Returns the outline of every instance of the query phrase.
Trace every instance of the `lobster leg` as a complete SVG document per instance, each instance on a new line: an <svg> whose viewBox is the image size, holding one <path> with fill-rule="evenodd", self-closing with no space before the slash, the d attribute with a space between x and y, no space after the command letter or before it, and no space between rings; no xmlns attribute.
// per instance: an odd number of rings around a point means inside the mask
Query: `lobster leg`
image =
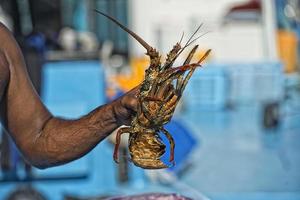
<svg viewBox="0 0 300 200"><path fill-rule="evenodd" d="M174 160L174 154L175 144L174 140L172 136L165 128L163 128L159 129L163 132L168 139L170 144L170 155L169 162L172 162L173 164Z"/></svg>
<svg viewBox="0 0 300 200"><path fill-rule="evenodd" d="M149 93L149 97L144 97L147 98L153 98L158 100L156 101L161 101L163 100L163 96L161 96L165 93L166 89L168 89L170 82L172 82L174 78L170 80L170 79L168 76L167 78L163 77L163 79L161 79L159 78L154 80L151 90Z"/></svg>
<svg viewBox="0 0 300 200"><path fill-rule="evenodd" d="M121 140L121 135L125 133L129 133L129 134L133 133L133 132L132 128L126 127L122 128L120 128L117 133L116 138L116 145L115 143L113 158L116 163L118 163L118 151Z"/></svg>
<svg viewBox="0 0 300 200"><path fill-rule="evenodd" d="M180 88L180 92L182 93L186 86L189 80L194 72L196 68L197 67L193 67L189 73L187 75L183 82L183 83ZM207 50L209 51L205 51L207 52L202 56L198 62L199 65L209 54L211 50Z"/></svg>
<svg viewBox="0 0 300 200"><path fill-rule="evenodd" d="M157 101L161 102L162 100L162 99L155 97L148 96L144 98L144 100L149 101Z"/></svg>
<svg viewBox="0 0 300 200"><path fill-rule="evenodd" d="M143 116L149 121L147 122L143 122L145 123L149 126L151 121L153 120L153 114L152 116L148 109L147 105L144 104L143 100L138 101L140 102L140 105L138 107L138 116ZM141 120L139 119L138 119L139 121Z"/></svg>
<svg viewBox="0 0 300 200"><path fill-rule="evenodd" d="M141 111L146 118L150 120L152 118L149 113L147 105L143 104L144 100L148 102L149 104L152 100L153 101L165 102L165 98L168 94L168 91L172 90L172 85L170 85L170 82L173 80L168 80L164 82L158 88L158 83L156 82L150 92L150 96L144 97L142 101L140 101L141 109L140 107ZM165 104L161 104L162 106Z"/></svg>
<svg viewBox="0 0 300 200"><path fill-rule="evenodd" d="M168 77L166 78L164 79L167 79L177 73L184 72L192 69L198 67L202 67L201 62L208 56L211 51L211 49L209 49L201 58L197 63L193 63L180 66L172 68L169 69L159 75L160 78L164 77Z"/></svg>
<svg viewBox="0 0 300 200"><path fill-rule="evenodd" d="M176 71L186 71L196 67L200 67L202 66L201 63L204 59L205 60L211 51L211 49L210 49L205 52L205 53L200 59L197 63L193 63L185 65L184 65L170 69L169 71L173 72Z"/></svg>
<svg viewBox="0 0 300 200"><path fill-rule="evenodd" d="M182 94L182 93L186 86L189 80L193 74L196 68L192 68L194 69L191 69L185 78L181 83L178 89L179 89L180 94Z"/></svg>
<svg viewBox="0 0 300 200"><path fill-rule="evenodd" d="M188 56L183 64L184 65L185 65L189 64L191 60L194 55L194 54L196 51L198 47L198 45L197 45L195 46L194 46L192 50L190 52ZM177 83L176 88L178 92L181 87L182 87L183 81L183 73L181 73L181 74L177 80ZM181 91L180 94L181 96Z"/></svg>
<svg viewBox="0 0 300 200"><path fill-rule="evenodd" d="M156 91L157 91L158 87L158 83L157 80L159 79L155 79L150 92L149 91L149 96L152 97L154 96Z"/></svg>
<svg viewBox="0 0 300 200"><path fill-rule="evenodd" d="M163 124L165 124L170 121L172 116L174 112L179 99L179 97L175 94L173 92L173 96L172 94L170 98L165 104L165 108L163 107L161 107L160 111L160 115L162 116L161 122L162 120Z"/></svg>
<svg viewBox="0 0 300 200"><path fill-rule="evenodd" d="M168 91L172 90L173 86L172 87L171 82L174 81L170 79L166 81L165 81L156 92L156 94L155 94L157 98L164 99L166 95L167 93L168 95Z"/></svg>
<svg viewBox="0 0 300 200"><path fill-rule="evenodd" d="M165 81L164 81L162 85L160 87L156 92L156 94L155 94L157 98L163 99L163 103L161 105L159 109L159 113L163 107L167 106L166 104L174 95L174 88L172 84L170 83L174 80L173 79L169 79Z"/></svg>
<svg viewBox="0 0 300 200"><path fill-rule="evenodd" d="M151 121L151 114L148 109L147 105L144 104L144 100L146 100L148 99L143 98L143 99L138 102L140 102L140 106L138 108L138 112L140 112L140 115L144 115L147 120ZM147 100L149 101L153 101L150 99ZM156 99L155 101L157 101Z"/></svg>
<svg viewBox="0 0 300 200"><path fill-rule="evenodd" d="M167 86L175 79L177 79L176 88L176 92L175 94L173 89L169 92L168 92L164 100L169 105L161 104L163 105L159 108L160 113L164 106L165 107L169 107L168 111L163 111L165 112L165 116L163 120L164 121L168 121L172 114L179 100L186 85L188 81L192 75L196 67L189 68L192 65L196 65L206 58L209 52L209 51L199 60L197 64L189 64L192 58L198 47L198 45L196 45L190 52L188 56L183 64L183 66L188 67L183 71L180 70L171 72L167 79L165 80L163 85L161 87L160 91L158 91L158 95L156 96L160 97L163 93L165 93ZM184 80L183 79L184 72L188 70L190 70L190 71Z"/></svg>
<svg viewBox="0 0 300 200"><path fill-rule="evenodd" d="M198 47L198 45L197 46L196 44L190 52L188 56L183 64L183 66L188 65L190 62L192 58ZM174 77L174 73L171 69L169 72L171 72L163 75L165 76L164 80L170 79L173 75ZM182 81L183 72L176 72L177 75L180 75L179 79L181 79Z"/></svg>

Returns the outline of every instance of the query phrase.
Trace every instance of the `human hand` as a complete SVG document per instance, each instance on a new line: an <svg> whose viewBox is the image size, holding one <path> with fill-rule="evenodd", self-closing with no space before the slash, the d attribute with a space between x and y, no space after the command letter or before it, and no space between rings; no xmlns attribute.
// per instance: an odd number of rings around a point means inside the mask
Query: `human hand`
<svg viewBox="0 0 300 200"><path fill-rule="evenodd" d="M137 111L137 107L138 103L137 96L139 90L139 86L137 86L119 98L117 99L112 103L116 121L119 126L124 125L130 125L133 116Z"/></svg>

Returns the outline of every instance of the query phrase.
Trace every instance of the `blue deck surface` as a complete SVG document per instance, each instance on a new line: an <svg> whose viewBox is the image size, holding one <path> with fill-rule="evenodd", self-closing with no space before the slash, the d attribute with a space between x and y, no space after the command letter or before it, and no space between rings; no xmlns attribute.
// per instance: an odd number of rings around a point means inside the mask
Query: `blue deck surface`
<svg viewBox="0 0 300 200"><path fill-rule="evenodd" d="M213 200L263 200L267 199L278 200L300 200L300 106L288 109L282 104L282 117L279 129L268 130L262 129L262 109L261 104L255 104L239 105L230 109L225 109L225 102L220 95L220 100L211 105L215 109L204 109L197 107L197 101L193 101L191 105L185 105L187 109L176 114L176 120L189 129L189 141L183 143L194 147L191 154L187 158L189 165L185 167L180 167L180 177L171 184L164 185L148 182L145 177L144 171L131 165L129 167L129 183L121 185L117 181L117 166L112 159L113 146L106 141L101 143L92 151L81 159L60 167L56 167L45 170L33 169L33 174L36 179L29 183L40 191L51 200L62 200L64 194L83 196L133 194L149 192L176 192L200 200L201 193ZM70 118L74 118L84 115L99 105L105 103L104 90L104 75L98 61L80 61L70 63L66 62L48 64L45 68L44 90L43 99L47 106L55 115ZM0 199L2 199L17 186L24 185L26 181L0 182ZM199 79L202 85L206 79L213 85L216 76L218 82L224 83L223 73L219 73L211 78ZM210 97L210 93L195 94L185 95L189 98L199 95L203 97ZM226 89L212 85L216 90L216 94ZM179 133L174 133L175 129L167 126L172 134L179 137ZM202 101L201 106L207 106L210 101ZM204 73L208 76L214 70ZM203 86L201 91L209 91ZM193 92L187 88L187 92ZM180 159L185 157L181 154ZM197 139L196 143L191 141ZM196 89L198 84L194 84Z"/></svg>
<svg viewBox="0 0 300 200"><path fill-rule="evenodd" d="M212 199L221 200L234 199L280 199L293 200L300 199L300 110L296 113L290 115L286 114L282 120L280 127L276 130L263 130L261 120L261 108L258 106L241 107L231 111L221 112L216 112L202 111L201 113L191 112L183 116L183 121L191 127L196 135L201 141L201 145L193 154L191 158L193 165L181 180Z"/></svg>

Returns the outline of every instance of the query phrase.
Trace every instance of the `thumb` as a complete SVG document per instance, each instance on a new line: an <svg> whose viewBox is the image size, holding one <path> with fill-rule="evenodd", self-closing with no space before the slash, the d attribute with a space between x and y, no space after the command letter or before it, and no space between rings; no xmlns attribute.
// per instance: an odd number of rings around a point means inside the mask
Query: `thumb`
<svg viewBox="0 0 300 200"><path fill-rule="evenodd" d="M125 94L121 100L121 102L124 107L134 111L137 112L138 102L138 97L139 87L136 87L134 88Z"/></svg>

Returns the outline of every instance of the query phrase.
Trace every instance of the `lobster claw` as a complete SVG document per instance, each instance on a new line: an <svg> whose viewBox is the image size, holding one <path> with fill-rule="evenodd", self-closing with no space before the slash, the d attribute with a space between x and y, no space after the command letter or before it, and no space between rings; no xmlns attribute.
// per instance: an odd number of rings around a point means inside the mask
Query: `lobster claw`
<svg viewBox="0 0 300 200"><path fill-rule="evenodd" d="M114 154L113 157L114 161L118 164L119 164L118 156Z"/></svg>

